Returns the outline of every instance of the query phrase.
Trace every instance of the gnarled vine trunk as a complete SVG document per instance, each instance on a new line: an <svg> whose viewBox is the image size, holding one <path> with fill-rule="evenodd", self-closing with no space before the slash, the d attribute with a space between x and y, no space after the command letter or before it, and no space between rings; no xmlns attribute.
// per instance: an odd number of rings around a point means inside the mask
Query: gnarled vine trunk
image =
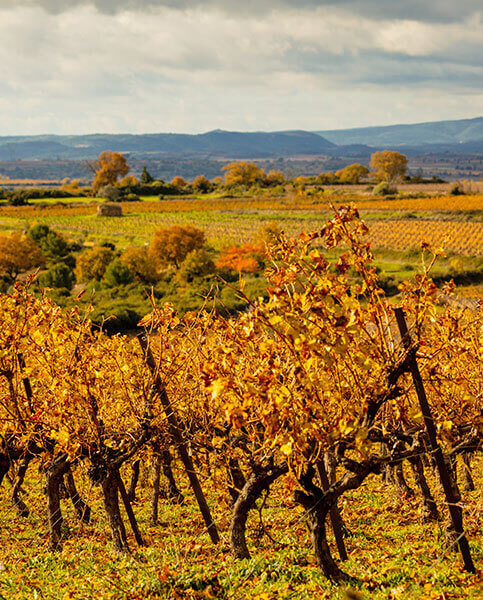
<svg viewBox="0 0 483 600"><path fill-rule="evenodd" d="M424 522L434 522L439 521L440 517L436 503L433 497L424 473L424 467L422 459L418 456L410 461L413 471L416 484L420 491L422 499L421 516L421 520Z"/></svg>
<svg viewBox="0 0 483 600"><path fill-rule="evenodd" d="M114 550L118 553L130 553L130 550L126 534L124 523L120 512L118 490L118 470L108 469L106 475L101 482L103 497L104 508L111 531Z"/></svg>
<svg viewBox="0 0 483 600"><path fill-rule="evenodd" d="M13 484L11 494L11 499L13 504L20 516L25 517L29 516L29 509L20 497L21 488L30 462L32 458L30 454L25 454L20 460L17 467L17 470Z"/></svg>
<svg viewBox="0 0 483 600"><path fill-rule="evenodd" d="M64 475L69 468L69 464L67 456L63 455L56 458L49 467L45 470L45 483L44 492L46 496L49 534L49 550L53 551L57 551L61 549L61 528L63 519L60 504L60 486Z"/></svg>
<svg viewBox="0 0 483 600"><path fill-rule="evenodd" d="M246 524L249 511L255 507L256 500L258 499L264 490L268 490L271 484L280 476L288 472L288 468L286 464L282 464L277 466L262 468L256 472L252 473L241 490L233 507L229 531L231 555L237 559L250 558L250 554L246 540Z"/></svg>

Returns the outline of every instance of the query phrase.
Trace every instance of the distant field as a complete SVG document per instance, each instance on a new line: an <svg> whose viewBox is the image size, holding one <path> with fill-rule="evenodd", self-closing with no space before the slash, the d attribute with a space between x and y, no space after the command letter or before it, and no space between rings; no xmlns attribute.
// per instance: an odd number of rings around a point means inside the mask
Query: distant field
<svg viewBox="0 0 483 600"><path fill-rule="evenodd" d="M466 256L483 256L483 194L424 198L367 199L359 197L334 195L308 196L295 194L274 198L179 198L161 201L146 197L143 202L122 203L124 216L120 218L110 217L96 217L97 203L85 198L75 199L67 204L56 202L17 207L0 206L0 228L4 230L23 229L34 222L45 223L73 239L93 243L112 241L119 247L147 243L157 228L174 224L191 224L204 229L211 244L218 248L227 243L252 241L260 228L269 223L276 223L289 234L297 234L304 230L317 230L331 214L330 203L355 201L370 229L370 240L374 247L399 250L417 249L422 241L443 246L449 251Z"/></svg>

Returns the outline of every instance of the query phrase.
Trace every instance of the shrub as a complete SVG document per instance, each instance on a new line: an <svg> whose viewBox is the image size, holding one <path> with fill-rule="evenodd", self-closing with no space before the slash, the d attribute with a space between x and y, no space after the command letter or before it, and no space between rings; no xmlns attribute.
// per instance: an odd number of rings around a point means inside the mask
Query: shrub
<svg viewBox="0 0 483 600"><path fill-rule="evenodd" d="M77 281L82 282L87 282L93 279L100 281L103 277L106 271L107 267L114 258L114 252L110 248L100 247L94 247L82 253L77 259L77 263L75 273Z"/></svg>
<svg viewBox="0 0 483 600"><path fill-rule="evenodd" d="M119 201L120 197L120 189L112 185L107 185L100 187L95 197L104 198L110 202L115 202Z"/></svg>
<svg viewBox="0 0 483 600"><path fill-rule="evenodd" d="M118 287L132 283L134 278L128 266L122 263L119 259L114 259L107 267L104 275L103 280L107 287Z"/></svg>
<svg viewBox="0 0 483 600"><path fill-rule="evenodd" d="M63 263L59 263L50 268L50 269L39 276L39 283L42 287L57 288L63 288L69 290L71 290L74 284L75 278L72 269L67 265Z"/></svg>
<svg viewBox="0 0 483 600"><path fill-rule="evenodd" d="M454 196L462 195L464 193L459 183L454 183L456 184L453 184L449 192L449 195Z"/></svg>
<svg viewBox="0 0 483 600"><path fill-rule="evenodd" d="M214 273L216 269L210 253L204 248L200 248L190 252L182 263L176 277L177 280L181 280L185 282L191 282L197 278L201 278Z"/></svg>
<svg viewBox="0 0 483 600"><path fill-rule="evenodd" d="M395 191L386 181L382 181L374 187L372 191L373 195L378 196L387 196L391 194L395 193Z"/></svg>

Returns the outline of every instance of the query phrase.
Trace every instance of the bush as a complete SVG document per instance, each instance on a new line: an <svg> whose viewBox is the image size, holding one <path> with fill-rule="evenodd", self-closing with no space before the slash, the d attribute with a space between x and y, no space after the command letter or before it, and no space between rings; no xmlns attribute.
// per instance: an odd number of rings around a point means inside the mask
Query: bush
<svg viewBox="0 0 483 600"><path fill-rule="evenodd" d="M111 287L112 288L127 285L133 282L133 276L128 266L122 263L119 259L114 259L108 266L103 277L103 281L107 287Z"/></svg>
<svg viewBox="0 0 483 600"><path fill-rule="evenodd" d="M378 196L387 196L391 194L394 194L396 190L390 186L387 182L383 181L382 181L374 187L372 191L373 195Z"/></svg>
<svg viewBox="0 0 483 600"><path fill-rule="evenodd" d="M456 196L464 194L464 193L459 183L454 183L456 184L453 184L449 192L449 195L454 196Z"/></svg>
<svg viewBox="0 0 483 600"><path fill-rule="evenodd" d="M125 202L140 202L141 200L141 198L137 195L133 193L129 193L129 194L122 196L122 201Z"/></svg>
<svg viewBox="0 0 483 600"><path fill-rule="evenodd" d="M104 198L110 202L115 202L119 201L121 194L119 188L112 185L106 185L98 189L96 197L100 198Z"/></svg>
<svg viewBox="0 0 483 600"><path fill-rule="evenodd" d="M204 248L199 249L195 249L188 254L182 263L176 275L176 280L187 282L191 282L197 278L201 278L214 273L216 269L210 253Z"/></svg>
<svg viewBox="0 0 483 600"><path fill-rule="evenodd" d="M57 288L63 288L71 291L75 281L74 273L70 267L63 263L59 263L51 268L47 271L39 276L39 283L42 287Z"/></svg>

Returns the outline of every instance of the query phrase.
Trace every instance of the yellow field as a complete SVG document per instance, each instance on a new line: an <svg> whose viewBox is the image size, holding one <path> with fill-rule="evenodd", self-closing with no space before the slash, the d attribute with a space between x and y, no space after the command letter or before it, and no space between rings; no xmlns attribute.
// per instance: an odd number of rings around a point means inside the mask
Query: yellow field
<svg viewBox="0 0 483 600"><path fill-rule="evenodd" d="M293 235L321 228L331 214L330 201L337 203L355 201L370 230L369 238L373 246L402 250L419 247L423 241L466 256L483 256L483 194L462 196L443 196L428 198L400 198L393 200L367 200L360 198L323 195L317 197L288 193L284 197L268 198L178 198L160 201L146 198L143 202L122 203L124 216L120 218L96 218L97 202L78 204L38 204L18 207L4 206L0 208L0 227L4 230L22 229L33 222L45 223L72 238L77 238L96 243L110 239L119 247L148 242L156 229L174 224L191 224L203 229L210 243L218 247L226 243L242 243L253 240L263 226L276 223L285 232Z"/></svg>

